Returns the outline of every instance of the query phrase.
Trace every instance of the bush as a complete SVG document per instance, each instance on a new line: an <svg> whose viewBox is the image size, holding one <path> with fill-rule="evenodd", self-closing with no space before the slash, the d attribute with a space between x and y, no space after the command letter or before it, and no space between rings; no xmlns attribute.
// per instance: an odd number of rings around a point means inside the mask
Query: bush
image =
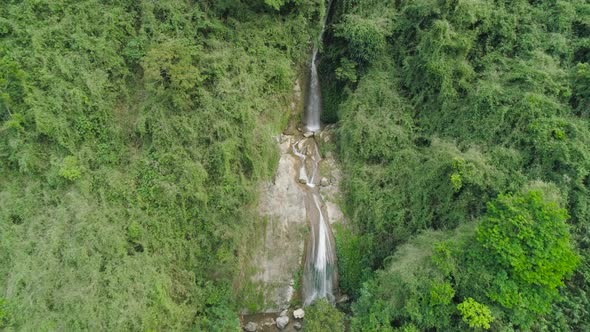
<svg viewBox="0 0 590 332"><path fill-rule="evenodd" d="M365 65L379 58L385 49L388 24L388 21L380 21L350 14L343 17L342 22L336 25L336 29L335 36L343 38L347 41L351 58L360 64Z"/></svg>
<svg viewBox="0 0 590 332"><path fill-rule="evenodd" d="M63 159L62 165L58 173L60 176L72 181L77 179L82 175L82 170L80 166L77 158L73 156L68 156Z"/></svg>
<svg viewBox="0 0 590 332"><path fill-rule="evenodd" d="M9 321L8 310L5 299L4 299L0 297L0 328L8 327L7 326L7 325Z"/></svg>
<svg viewBox="0 0 590 332"><path fill-rule="evenodd" d="M344 331L344 314L335 308L325 299L320 299L310 306L306 308L305 315L305 323L304 327L306 332L339 332Z"/></svg>
<svg viewBox="0 0 590 332"><path fill-rule="evenodd" d="M472 328L479 328L488 329L490 328L490 324L494 319L489 308L484 305L479 303L472 298L468 298L461 303L457 305L457 309L458 309L462 316L464 321Z"/></svg>

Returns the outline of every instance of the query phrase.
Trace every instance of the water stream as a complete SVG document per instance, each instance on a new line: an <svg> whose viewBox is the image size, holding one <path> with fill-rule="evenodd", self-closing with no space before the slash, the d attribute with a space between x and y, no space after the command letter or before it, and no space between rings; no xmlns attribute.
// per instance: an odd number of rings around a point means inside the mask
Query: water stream
<svg viewBox="0 0 590 332"><path fill-rule="evenodd" d="M307 130L314 132L320 129L321 99L321 92L319 79L317 69L317 64L319 49L319 45L323 43L323 38L327 23L332 3L332 0L330 0L327 9L318 40L318 44L314 46L310 68L310 78L304 123Z"/></svg>
<svg viewBox="0 0 590 332"><path fill-rule="evenodd" d="M335 292L337 288L337 263L335 242L325 205L318 189L319 181L319 166L321 159L317 143L313 137L302 139L293 146L293 152L300 160L299 182L306 184L306 211L310 229L309 235L305 247L305 260L302 289L302 298L304 305L308 305L320 298L327 298L332 304L335 300ZM321 127L320 118L322 109L320 84L317 69L318 45L313 51L310 69L310 79L307 102L305 110L305 127L307 131L318 133ZM319 38L319 44L321 44L327 21L328 15L332 3L330 0Z"/></svg>
<svg viewBox="0 0 590 332"><path fill-rule="evenodd" d="M309 224L309 236L305 245L305 259L302 289L302 298L304 305L309 305L319 298L326 298L331 302L335 302L335 292L337 288L337 263L334 238L325 205L319 191L320 180L319 167L321 159L315 139L311 137L302 139L292 146L293 152L300 160L299 177L299 182L305 185L305 203L306 213Z"/></svg>

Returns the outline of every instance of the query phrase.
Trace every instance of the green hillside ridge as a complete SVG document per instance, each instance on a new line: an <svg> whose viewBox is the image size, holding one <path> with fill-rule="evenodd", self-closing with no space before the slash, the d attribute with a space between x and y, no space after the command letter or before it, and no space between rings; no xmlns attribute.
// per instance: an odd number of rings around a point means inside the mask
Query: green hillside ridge
<svg viewBox="0 0 590 332"><path fill-rule="evenodd" d="M284 128L288 114L286 106L295 80L310 51L311 36L317 35L322 7L318 0L286 2L280 12L262 1L41 1L5 1L0 7L0 295L0 329L20 331L139 331L190 330L213 331L239 330L240 292L246 292L242 267L248 259L259 220L253 207L256 199L254 185L273 174L279 154L270 137Z"/></svg>
<svg viewBox="0 0 590 332"><path fill-rule="evenodd" d="M339 2L322 64L327 109L325 121L339 121L339 150L345 173L346 207L351 223L347 232L340 232L339 251L342 290L354 296L352 329L362 331L462 331L471 329L557 331L581 331L590 329L589 295L590 135L588 95L590 83L590 5L585 1L497 1L475 0L364 1L344 0Z"/></svg>

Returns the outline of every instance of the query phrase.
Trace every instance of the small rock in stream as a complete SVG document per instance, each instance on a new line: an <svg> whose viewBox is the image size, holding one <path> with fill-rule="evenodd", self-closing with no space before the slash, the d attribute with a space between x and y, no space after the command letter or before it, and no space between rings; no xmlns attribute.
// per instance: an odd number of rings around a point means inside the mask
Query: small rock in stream
<svg viewBox="0 0 590 332"><path fill-rule="evenodd" d="M248 322L244 327L244 330L248 332L256 332L258 325L256 323L252 322Z"/></svg>
<svg viewBox="0 0 590 332"><path fill-rule="evenodd" d="M302 326L303 325L299 322L295 322L293 325L293 327L297 330L301 330Z"/></svg>
<svg viewBox="0 0 590 332"><path fill-rule="evenodd" d="M314 133L310 131L306 132L302 135L306 138L308 138L314 135Z"/></svg>
<svg viewBox="0 0 590 332"><path fill-rule="evenodd" d="M284 310L280 313L280 317L288 316L288 310L286 309Z"/></svg>
<svg viewBox="0 0 590 332"><path fill-rule="evenodd" d="M287 326L289 322L289 318L286 316L280 316L282 317L278 317L276 320L277 327L282 330L283 329Z"/></svg>
<svg viewBox="0 0 590 332"><path fill-rule="evenodd" d="M295 310L293 313L294 318L296 319L300 319L304 318L304 310L300 308L300 309Z"/></svg>

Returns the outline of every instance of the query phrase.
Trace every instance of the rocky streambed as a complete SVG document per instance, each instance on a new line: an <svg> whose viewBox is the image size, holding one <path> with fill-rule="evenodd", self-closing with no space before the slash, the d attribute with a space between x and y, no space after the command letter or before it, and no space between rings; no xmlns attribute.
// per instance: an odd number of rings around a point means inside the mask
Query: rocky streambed
<svg viewBox="0 0 590 332"><path fill-rule="evenodd" d="M252 280L264 303L260 304L262 308L258 313L245 313L242 317L242 325L245 330L252 330L255 325L257 331L295 331L303 325L303 320L292 316L296 309L301 309L301 291L305 246L310 230L309 216L306 210L307 181L301 179L302 160L293 147L304 144L306 140L314 140L320 148L321 159L318 168L317 188L322 199L322 209L330 223L342 222L344 218L338 205L341 174L333 153L333 142L334 126L328 126L314 133L305 132L291 124L290 128L275 138L281 154L274 180L260 184L259 212L265 221L263 233L260 234L261 242L252 263L256 271Z"/></svg>
<svg viewBox="0 0 590 332"><path fill-rule="evenodd" d="M291 310L285 309L279 313L264 313L247 316L243 318L248 318L248 321L242 323L244 332L273 332L277 331L292 332L302 330L303 326L303 322L305 311L301 308Z"/></svg>

